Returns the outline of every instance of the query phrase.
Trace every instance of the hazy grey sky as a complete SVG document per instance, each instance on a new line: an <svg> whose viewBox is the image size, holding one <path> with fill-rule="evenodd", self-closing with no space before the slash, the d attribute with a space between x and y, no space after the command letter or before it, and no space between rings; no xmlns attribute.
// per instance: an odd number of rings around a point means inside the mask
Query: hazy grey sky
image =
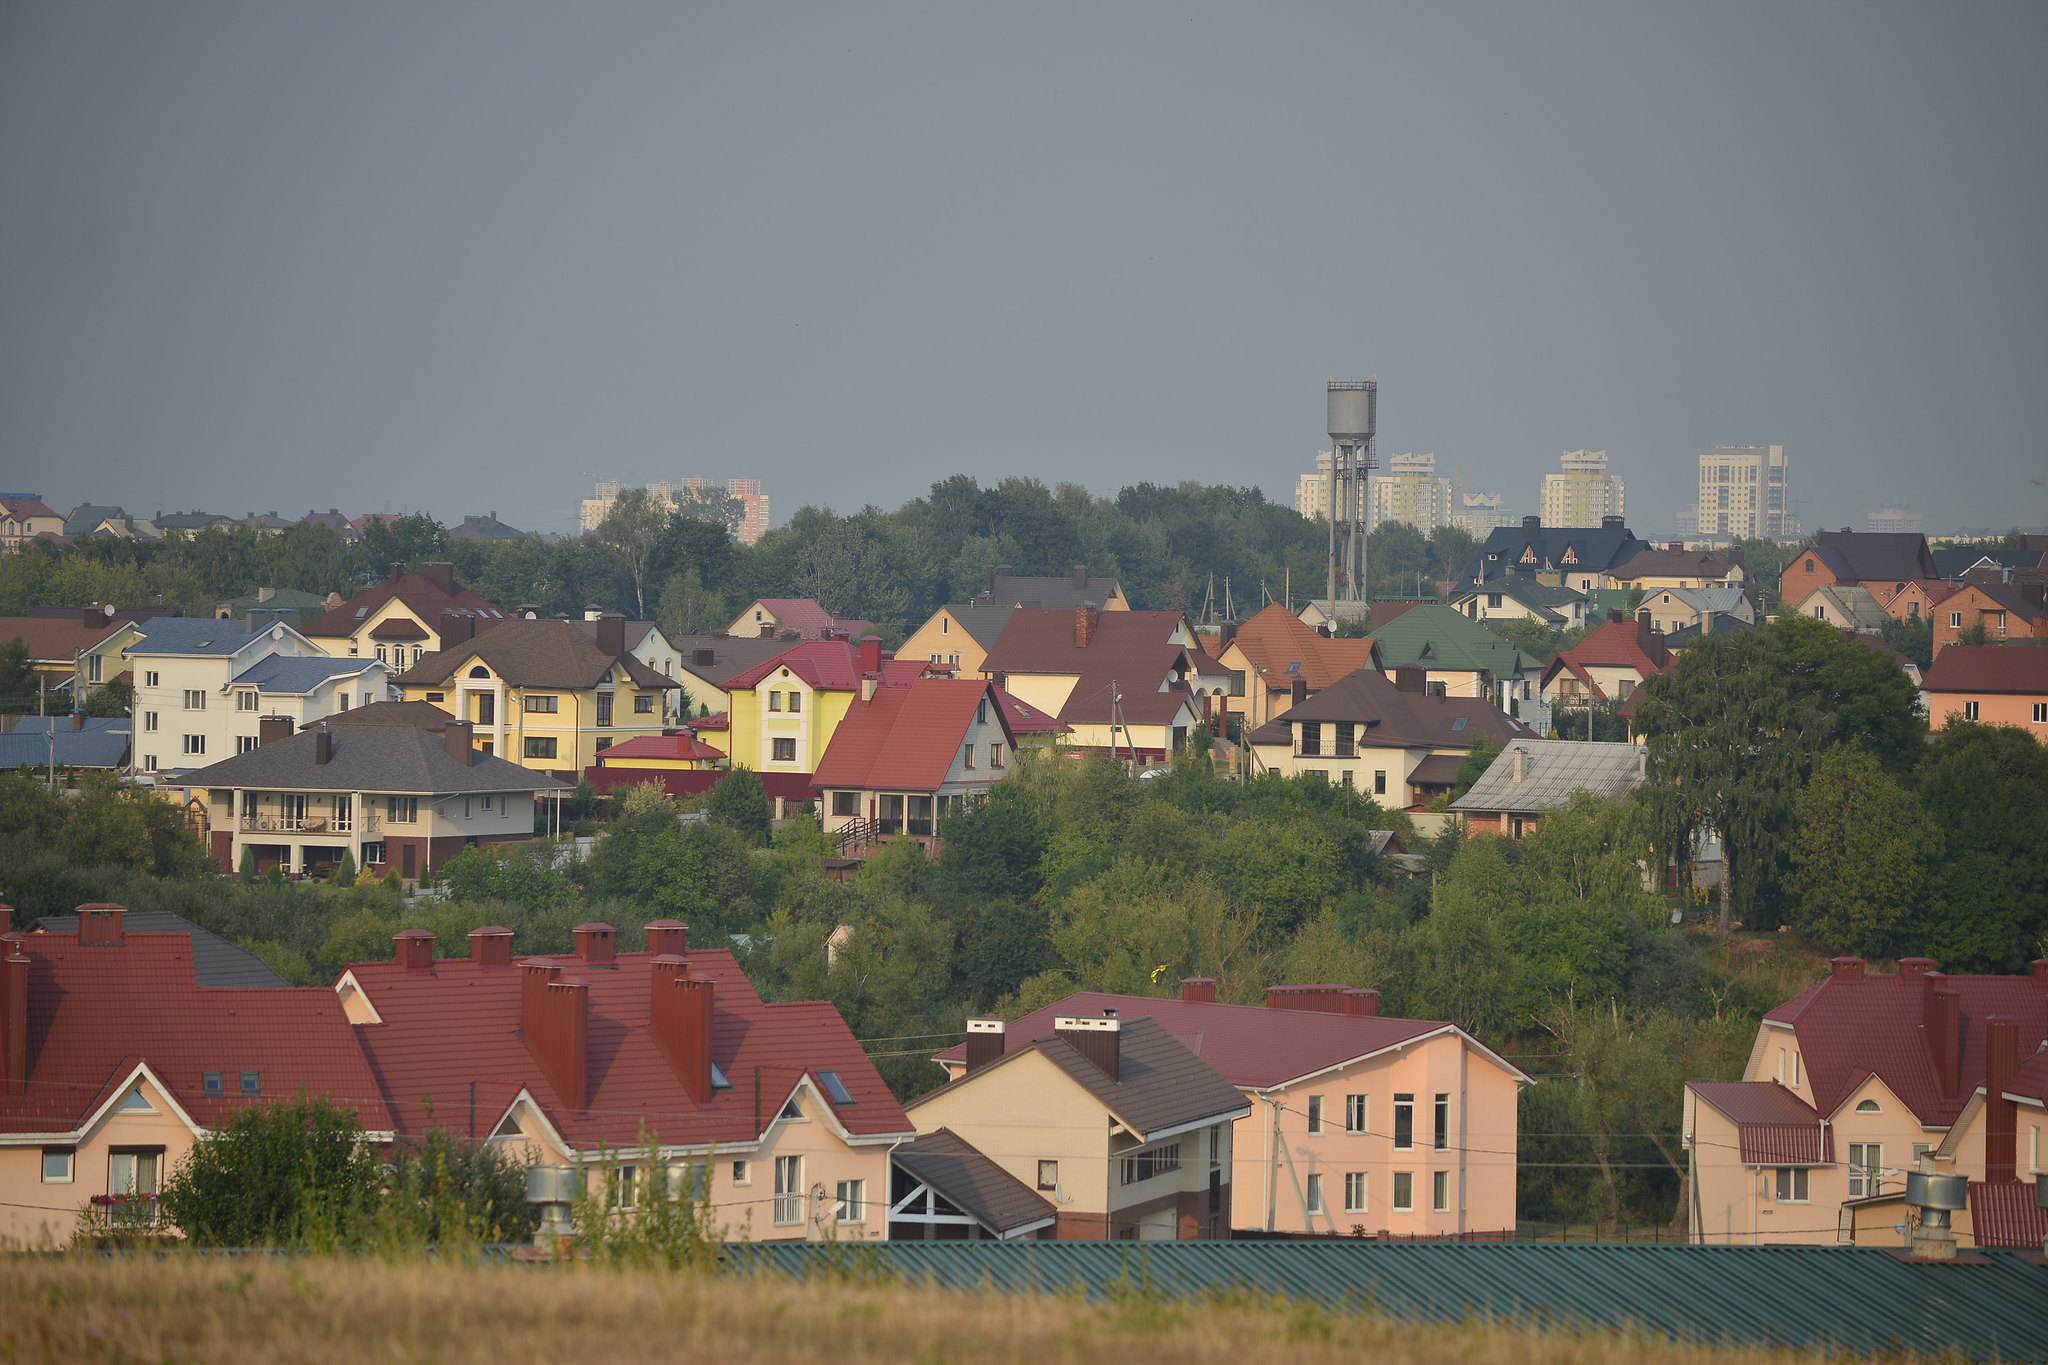
<svg viewBox="0 0 2048 1365"><path fill-rule="evenodd" d="M1807 526L1855 525L1886 496L1909 500L1934 528L2048 523L2048 4L2015 4L787 5L8 1L0 10L0 486L131 509L496 511L521 527L566 530L593 477L761 476L782 521L803 502L894 505L950 472L1080 481L1100 491L1138 480L1255 482L1284 502L1319 444L1325 377L1379 376L1382 453L1423 449L1529 511L1562 448L1607 448L1639 531L1669 534L1702 451L1716 443L1784 443Z"/></svg>

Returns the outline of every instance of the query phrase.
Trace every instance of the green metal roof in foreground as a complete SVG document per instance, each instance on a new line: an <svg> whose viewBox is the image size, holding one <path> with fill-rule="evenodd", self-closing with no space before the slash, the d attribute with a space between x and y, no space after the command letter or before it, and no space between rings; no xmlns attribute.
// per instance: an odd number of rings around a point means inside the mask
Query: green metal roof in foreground
<svg viewBox="0 0 2048 1365"><path fill-rule="evenodd" d="M1634 1330L1689 1342L1865 1352L1955 1353L1969 1359L2048 1360L2048 1270L2015 1252L1983 1251L1981 1264L1909 1264L1880 1249L1820 1246L1603 1246L1599 1245L1329 1242L1230 1243L969 1242L848 1245L756 1244L735 1251L730 1268L792 1275L867 1273L948 1289L1100 1295L1110 1284L1176 1297L1238 1287L1383 1312L1397 1319L1424 1322L1493 1321L1505 1326Z"/></svg>

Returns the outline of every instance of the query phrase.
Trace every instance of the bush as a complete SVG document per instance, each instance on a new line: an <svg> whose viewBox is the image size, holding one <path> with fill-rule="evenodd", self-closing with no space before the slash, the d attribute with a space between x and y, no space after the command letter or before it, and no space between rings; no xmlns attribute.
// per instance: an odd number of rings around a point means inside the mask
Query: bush
<svg viewBox="0 0 2048 1365"><path fill-rule="evenodd" d="M354 1230L378 1189L379 1164L356 1123L354 1111L335 1107L327 1098L300 1099L244 1108L197 1143L165 1182L159 1200L164 1216L199 1246L297 1246L311 1243L331 1245Z"/></svg>
<svg viewBox="0 0 2048 1365"><path fill-rule="evenodd" d="M755 846L764 846L768 843L772 820L772 806L757 775L744 766L736 766L713 787L706 809L709 820L739 832Z"/></svg>

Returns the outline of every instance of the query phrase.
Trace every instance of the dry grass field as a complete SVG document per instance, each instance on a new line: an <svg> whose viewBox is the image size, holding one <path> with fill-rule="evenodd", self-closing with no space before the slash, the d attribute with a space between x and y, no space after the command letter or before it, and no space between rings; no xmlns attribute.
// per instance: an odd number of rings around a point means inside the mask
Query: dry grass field
<svg viewBox="0 0 2048 1365"><path fill-rule="evenodd" d="M437 1362L709 1360L720 1362L913 1362L967 1365L1146 1365L1258 1365L1262 1362L1487 1362L1491 1365L1672 1365L1693 1361L1735 1365L1786 1357L1760 1352L1703 1350L1608 1336L1563 1337L1479 1327L1425 1329L1268 1301L1181 1304L1147 1300L1091 1306L1067 1300L917 1291L902 1288L679 1276L660 1272L342 1261L107 1260L24 1256L0 1260L0 1361L262 1362Z"/></svg>

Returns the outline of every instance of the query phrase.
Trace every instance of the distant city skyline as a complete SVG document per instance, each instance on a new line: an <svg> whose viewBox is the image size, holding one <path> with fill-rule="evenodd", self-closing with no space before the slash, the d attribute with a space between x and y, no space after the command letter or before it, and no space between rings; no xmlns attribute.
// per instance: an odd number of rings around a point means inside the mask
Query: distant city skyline
<svg viewBox="0 0 2048 1365"><path fill-rule="evenodd" d="M1321 446L1327 376L1379 377L1379 450L1423 452L1529 512L1560 450L1607 450L1640 530L1668 535L1715 447L1781 443L1800 465L1792 494L1805 527L1860 525L1878 497L1910 503L1930 531L2048 523L2048 455L2036 413L2048 350L2048 283L2035 240L2048 212L2048 7L1813 4L1799 7L1407 6L974 10L546 7L372 1L344 8L16 0L0 24L0 487L147 511L430 510L447 522L494 507L512 525L569 533L595 480L647 483L713 468L761 477L785 521L805 504L894 507L952 473L1079 482L1100 493L1143 481L1254 484L1283 506Z"/></svg>

